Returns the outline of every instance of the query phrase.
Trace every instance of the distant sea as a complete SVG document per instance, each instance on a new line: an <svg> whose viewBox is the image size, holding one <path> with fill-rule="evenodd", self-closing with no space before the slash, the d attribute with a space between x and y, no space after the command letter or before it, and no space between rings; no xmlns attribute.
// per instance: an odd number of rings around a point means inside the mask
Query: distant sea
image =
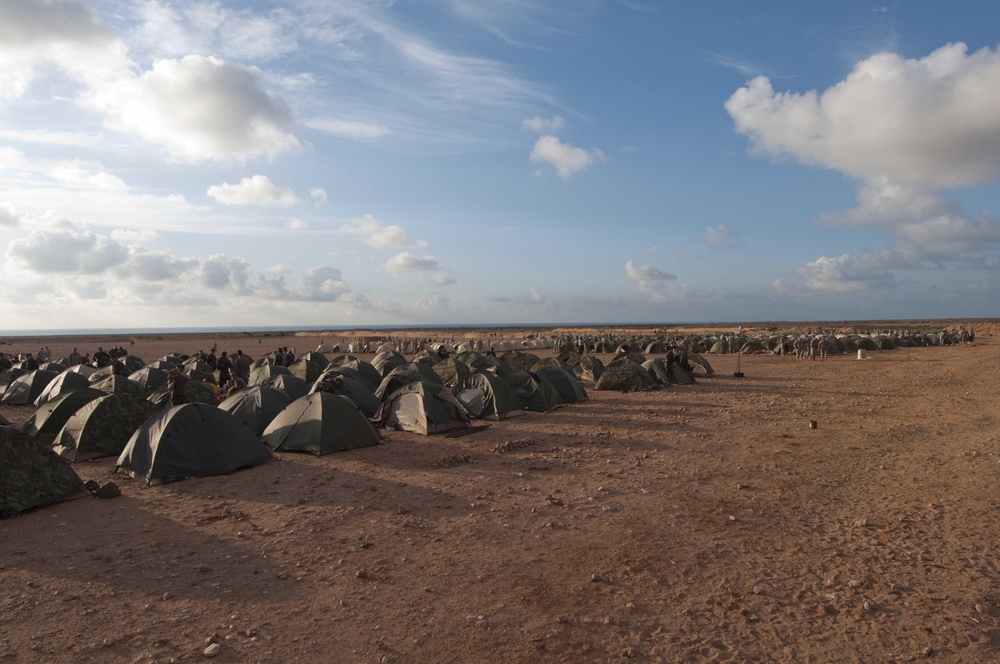
<svg viewBox="0 0 1000 664"><path fill-rule="evenodd" d="M258 333L326 331L365 330L450 329L484 328L493 329L571 327L606 327L663 326L676 325L680 323L631 322L619 323L557 323L453 324L385 325L365 325L361 324L317 326L313 325L272 327L266 326L240 327L107 328L39 329L0 330L1 337L74 336L107 336L165 334ZM725 323L704 323L714 325L725 325ZM687 325L700 323L682 323Z"/></svg>

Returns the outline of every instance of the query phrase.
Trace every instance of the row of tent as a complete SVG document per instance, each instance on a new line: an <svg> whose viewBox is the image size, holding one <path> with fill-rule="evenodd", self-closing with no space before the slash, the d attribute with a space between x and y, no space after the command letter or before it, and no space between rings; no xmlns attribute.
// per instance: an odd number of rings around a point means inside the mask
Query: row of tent
<svg viewBox="0 0 1000 664"><path fill-rule="evenodd" d="M11 403L37 403L37 410L18 431L4 426L4 459L25 457L24 439L40 452L35 465L67 463L118 455L118 467L147 483L226 473L271 459L271 451L298 451L323 454L376 444L382 439L375 426L429 434L469 428L473 419L501 420L528 411L544 412L588 398L580 378L595 381L597 389L649 389L659 383L692 382L678 366L676 376L667 376L664 360L648 360L635 353L618 358L606 367L596 358L568 352L543 360L530 353L513 351L499 357L466 351L453 357L424 352L410 360L386 348L369 362L345 354L329 360L321 352L306 353L294 367L276 366L270 356L256 361L251 372L251 385L219 402L208 382L216 378L200 360L173 355L139 367L140 358L131 358L126 368L134 370L127 377L106 368L70 367L56 373L54 365L23 374L16 369L0 378L4 396ZM66 487L79 488L77 483L60 480L42 492L34 484L68 476L63 469L30 481L24 471L7 472L18 465L4 460L0 479L3 496L0 511L6 515L21 511L27 503L41 504ZM188 384L189 404L169 407L166 386L158 374L181 364L198 379ZM11 498L13 487L29 485L32 498Z"/></svg>

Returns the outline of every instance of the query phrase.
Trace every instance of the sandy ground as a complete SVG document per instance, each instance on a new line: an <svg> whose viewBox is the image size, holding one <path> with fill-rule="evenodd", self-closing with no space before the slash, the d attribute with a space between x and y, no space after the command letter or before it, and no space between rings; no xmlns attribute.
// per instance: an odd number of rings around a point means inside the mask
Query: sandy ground
<svg viewBox="0 0 1000 664"><path fill-rule="evenodd" d="M981 334L975 346L901 350L812 362L761 356L742 359L743 380L733 377L735 357L712 357L718 377L638 395L590 391L590 401L546 414L529 414L462 438L393 433L385 445L320 458L286 452L276 462L232 474L147 488L119 476L122 498L64 502L0 522L0 662L158 662L203 660L208 639L220 643L219 662L524 662L691 661L767 662L1000 661L1000 571L998 517L1000 337ZM207 339L138 338L134 351L149 360L171 349L192 352ZM76 465L83 479L112 480L114 459ZM315 347L316 337L270 338L257 345ZM256 339L227 337L218 344L258 355ZM5 406L2 415L23 422L32 410ZM49 343L57 357L76 339Z"/></svg>

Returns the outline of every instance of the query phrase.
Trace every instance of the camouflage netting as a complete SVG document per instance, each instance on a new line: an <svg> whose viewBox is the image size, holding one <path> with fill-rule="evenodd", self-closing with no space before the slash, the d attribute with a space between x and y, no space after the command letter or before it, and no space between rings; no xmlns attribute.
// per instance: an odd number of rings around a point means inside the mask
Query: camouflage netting
<svg viewBox="0 0 1000 664"><path fill-rule="evenodd" d="M117 375L108 375L102 379L91 383L92 388L100 390L109 394L128 394L139 397L145 397L146 391L136 383L123 376Z"/></svg>
<svg viewBox="0 0 1000 664"><path fill-rule="evenodd" d="M101 397L83 406L69 419L53 441L53 449L59 455L74 462L89 459L120 454L135 430L158 410L156 406L145 399L123 394L114 394Z"/></svg>
<svg viewBox="0 0 1000 664"><path fill-rule="evenodd" d="M8 427L1 427L0 432L0 517L14 516L26 510L83 494L83 483L67 462L49 450L41 446L24 433Z"/></svg>
<svg viewBox="0 0 1000 664"><path fill-rule="evenodd" d="M570 369L570 365L556 357L549 357L539 361L528 370L531 372L535 372L543 368L552 368L550 367L560 368L569 371Z"/></svg>
<svg viewBox="0 0 1000 664"><path fill-rule="evenodd" d="M323 368L317 363L311 361L300 359L288 367L289 370L293 376L300 378L311 384L317 380L323 373Z"/></svg>
<svg viewBox="0 0 1000 664"><path fill-rule="evenodd" d="M540 360L538 356L531 353L522 353L518 351L508 351L499 358L507 363L513 371L530 371L531 367L537 364Z"/></svg>
<svg viewBox="0 0 1000 664"><path fill-rule="evenodd" d="M438 382L455 390L463 388L472 373L468 365L453 358L437 362L432 368L435 373L438 377Z"/></svg>
<svg viewBox="0 0 1000 664"><path fill-rule="evenodd" d="M656 383L652 376L639 364L625 357L613 361L606 366L595 386L596 390L629 392L655 389Z"/></svg>
<svg viewBox="0 0 1000 664"><path fill-rule="evenodd" d="M217 405L219 401L215 391L210 385L202 382L196 382L192 380L187 386L186 393L187 401L191 403L201 403ZM148 397L148 401L161 408L168 407L172 404L168 390L168 385L164 384L152 392Z"/></svg>
<svg viewBox="0 0 1000 664"><path fill-rule="evenodd" d="M605 369L603 362L598 358L584 355L580 357L579 363L572 367L572 371L582 379L593 381L599 380Z"/></svg>
<svg viewBox="0 0 1000 664"><path fill-rule="evenodd" d="M638 352L632 351L627 351L629 352L619 353L613 358L611 364L621 359L627 359L635 364L640 365L648 359L645 356ZM609 363L608 367L610 367Z"/></svg>
<svg viewBox="0 0 1000 664"><path fill-rule="evenodd" d="M896 346L892 339L883 335L879 335L874 340L880 350L895 350Z"/></svg>
<svg viewBox="0 0 1000 664"><path fill-rule="evenodd" d="M867 350L874 351L879 349L878 344L872 339L868 337L859 337L856 343L857 349Z"/></svg>
<svg viewBox="0 0 1000 664"><path fill-rule="evenodd" d="M704 371L705 375L710 376L714 375L714 370L707 359L700 354L691 352L687 356L688 361L693 365L700 366Z"/></svg>

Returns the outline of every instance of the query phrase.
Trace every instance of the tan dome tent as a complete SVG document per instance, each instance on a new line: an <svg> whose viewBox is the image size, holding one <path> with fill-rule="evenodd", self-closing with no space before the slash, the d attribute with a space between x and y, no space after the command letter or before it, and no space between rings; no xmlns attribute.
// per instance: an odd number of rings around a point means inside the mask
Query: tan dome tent
<svg viewBox="0 0 1000 664"><path fill-rule="evenodd" d="M284 390L259 385L237 391L219 404L220 409L230 413L238 419L251 431L260 436L277 415L293 401Z"/></svg>
<svg viewBox="0 0 1000 664"><path fill-rule="evenodd" d="M87 495L82 481L67 462L25 434L9 427L0 427L0 517L14 516L32 508Z"/></svg>
<svg viewBox="0 0 1000 664"><path fill-rule="evenodd" d="M143 423L127 443L117 462L117 466L139 480L152 484L188 478L226 474L241 468L258 464L273 459L268 448L242 423L233 415L209 404L190 403L171 407Z"/></svg>
<svg viewBox="0 0 1000 664"><path fill-rule="evenodd" d="M81 374L67 371L63 371L52 380L35 400L33 405L40 407L49 401L69 391L85 389L91 387L89 380Z"/></svg>
<svg viewBox="0 0 1000 664"><path fill-rule="evenodd" d="M68 419L53 441L53 451L72 462L83 461L94 458L119 455L135 431L148 419L158 412L157 407L145 399L125 394L111 394L102 396L84 405Z"/></svg>
<svg viewBox="0 0 1000 664"><path fill-rule="evenodd" d="M376 445L380 442L380 437L372 424L348 397L322 392L318 392L303 397L289 404L269 425L262 436L264 442L276 451L297 451L308 452L318 455Z"/></svg>
<svg viewBox="0 0 1000 664"><path fill-rule="evenodd" d="M451 390L439 384L421 381L408 384L392 393L380 409L376 419L379 424L388 428L400 429L426 435L470 427L463 407L457 400Z"/></svg>
<svg viewBox="0 0 1000 664"><path fill-rule="evenodd" d="M322 343L317 346L315 352L320 353L333 353L339 351L339 346L334 346L326 343Z"/></svg>

